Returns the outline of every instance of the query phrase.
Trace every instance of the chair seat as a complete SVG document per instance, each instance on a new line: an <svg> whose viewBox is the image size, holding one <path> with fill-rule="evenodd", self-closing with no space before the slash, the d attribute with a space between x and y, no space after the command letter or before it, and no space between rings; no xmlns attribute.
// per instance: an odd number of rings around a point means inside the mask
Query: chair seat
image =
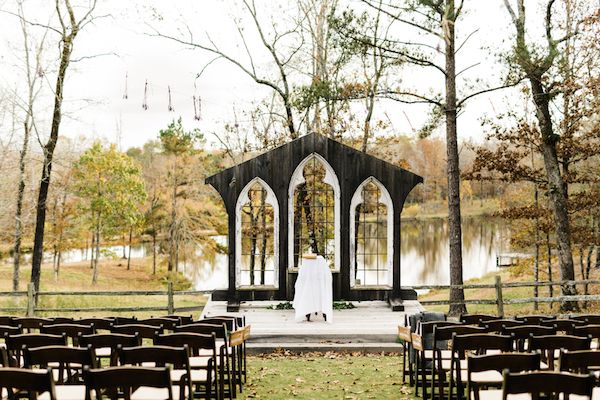
<svg viewBox="0 0 600 400"><path fill-rule="evenodd" d="M168 389L164 388L140 387L131 394L131 400L168 400ZM174 386L172 387L173 399L175 400L179 400L179 387Z"/></svg>
<svg viewBox="0 0 600 400"><path fill-rule="evenodd" d="M206 382L208 378L208 374L206 370L192 369L191 372L191 379L193 383ZM170 374L172 382L180 382L183 375L188 372L185 370L172 370Z"/></svg>
<svg viewBox="0 0 600 400"><path fill-rule="evenodd" d="M501 384L503 380L502 374L500 372L493 370L486 371L476 372L471 373L471 380L476 383L481 384ZM467 379L468 371L464 370L461 370L461 380L466 383Z"/></svg>
<svg viewBox="0 0 600 400"><path fill-rule="evenodd" d="M442 359L450 359L452 354L452 351L450 350L441 350L441 355ZM434 358L433 357L433 350L424 350L424 352L425 358L430 359Z"/></svg>
<svg viewBox="0 0 600 400"><path fill-rule="evenodd" d="M451 360L442 360L442 369L448 371L450 370L451 362ZM460 365L461 369L466 370L468 365L466 359L462 360L460 360Z"/></svg>
<svg viewBox="0 0 600 400"><path fill-rule="evenodd" d="M211 356L194 356L189 358L191 368L206 368L208 364L208 361L213 357ZM217 363L215 365L219 366L221 362L219 357L212 361Z"/></svg>
<svg viewBox="0 0 600 400"><path fill-rule="evenodd" d="M55 391L57 400L80 400L85 399L86 388L85 385L55 385ZM50 400L49 392L45 392L38 396L38 400Z"/></svg>

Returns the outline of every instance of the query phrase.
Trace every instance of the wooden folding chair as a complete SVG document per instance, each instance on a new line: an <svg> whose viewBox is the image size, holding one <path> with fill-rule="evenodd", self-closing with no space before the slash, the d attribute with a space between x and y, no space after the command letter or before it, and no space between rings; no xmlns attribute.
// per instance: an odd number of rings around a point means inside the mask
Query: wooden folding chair
<svg viewBox="0 0 600 400"><path fill-rule="evenodd" d="M453 349L449 348L449 342L455 334L463 335L481 333L485 332L484 328L471 325L449 325L445 326L435 326L433 333L432 375L431 384L431 391L432 397L434 397L437 380L438 396L444 397L444 383L446 380L446 373L450 372L452 368Z"/></svg>
<svg viewBox="0 0 600 400"><path fill-rule="evenodd" d="M157 335L154 341L154 345L158 345L176 347L188 346L190 353L190 364L193 372L194 369L207 370L207 380L204 382L191 382L197 386L205 386L205 392L211 392L212 390L210 386L214 385L218 397L222 398L224 392L223 387L223 377L219 376L220 379L216 382L213 376L217 375L218 371L216 367L217 358L216 341L214 334L206 335L196 333L182 332L178 333L164 334ZM204 350L208 350L211 354L208 358L205 367L195 368L191 360L192 357L199 357ZM219 362L224 363L223 358ZM215 384L220 381L219 385Z"/></svg>
<svg viewBox="0 0 600 400"><path fill-rule="evenodd" d="M570 316L570 319L583 321L587 323L586 324L590 325L594 324L592 325L600 324L600 314L582 314L578 315Z"/></svg>
<svg viewBox="0 0 600 400"><path fill-rule="evenodd" d="M583 375L564 372L543 371L514 373L505 370L503 373L503 380L502 399L507 400L509 395L518 394L530 394L532 399L537 400L540 394L551 395L557 395L562 394L563 396L574 395L584 396L591 400L595 377L592 375Z"/></svg>
<svg viewBox="0 0 600 400"><path fill-rule="evenodd" d="M403 350L402 353L402 365L403 363L402 372L402 383L404 384L406 381L406 377L407 371L409 376L409 383L411 387L414 383L412 372L412 365L410 361L409 357L407 357L411 342L411 331L410 327L404 326L398 326L398 339L401 341ZM407 364L407 360L409 361Z"/></svg>
<svg viewBox="0 0 600 400"><path fill-rule="evenodd" d="M178 318L160 317L149 318L136 321L137 324L148 325L159 327L161 327L165 330L173 331L176 326L180 325L180 321Z"/></svg>
<svg viewBox="0 0 600 400"><path fill-rule="evenodd" d="M456 398L462 398L464 393L464 384L467 380L468 370L467 355L476 355L487 354L488 351L511 352L513 349L513 338L509 336L488 333L462 334L453 333L451 346L452 352L449 375L448 395L450 399L456 384ZM443 396L443 392L440 392Z"/></svg>
<svg viewBox="0 0 600 400"><path fill-rule="evenodd" d="M65 334L60 335L40 334L30 333L26 334L5 336L5 342L10 365L16 367L23 367L23 348L32 348L46 346L67 346L67 339Z"/></svg>
<svg viewBox="0 0 600 400"><path fill-rule="evenodd" d="M505 326L502 328L500 333L504 335L510 335L514 338L515 350L519 352L524 352L527 347L527 343L531 335L537 336L548 335L552 335L556 334L555 328L550 326L530 325L516 325L518 326L507 327Z"/></svg>
<svg viewBox="0 0 600 400"><path fill-rule="evenodd" d="M584 321L575 320L571 319L550 319L546 320L540 321L540 325L545 326L549 326L554 327L557 332L563 332L567 334L571 334L575 326L582 326L586 324Z"/></svg>
<svg viewBox="0 0 600 400"><path fill-rule="evenodd" d="M24 363L26 368L39 368L43 369L47 368L51 365L57 365L53 370L53 377L55 381L55 390L59 400L81 400L87 397L83 377L83 367L95 368L97 367L95 354L91 346L84 348L79 348L67 346L46 346L36 348L24 349Z"/></svg>
<svg viewBox="0 0 600 400"><path fill-rule="evenodd" d="M93 325L97 334L99 330L110 331L112 324L115 324L115 318L109 317L92 317L88 318L84 318L80 319L74 321L75 324L84 325Z"/></svg>
<svg viewBox="0 0 600 400"><path fill-rule="evenodd" d="M600 351L594 350L565 351L561 349L559 359L559 370L569 372L586 374L592 372L598 373L600 369ZM600 382L596 381L597 387L600 383Z"/></svg>
<svg viewBox="0 0 600 400"><path fill-rule="evenodd" d="M210 376L210 371L208 371L209 376L207 378L205 371L197 370L191 371L189 359L189 350L186 344L182 347L158 346L143 347L145 346L131 347L123 348L119 346L119 357L121 365L163 367L170 365L172 369L170 369L171 379L172 383L178 385L178 398L192 400L193 394L192 383L201 383L212 378ZM210 390L206 392L206 398L210 399L211 395Z"/></svg>
<svg viewBox="0 0 600 400"><path fill-rule="evenodd" d="M516 315L515 320L521 321L529 325L540 325L542 321L545 321L551 319L556 319L556 316L546 315L523 315L521 316L517 316Z"/></svg>
<svg viewBox="0 0 600 400"><path fill-rule="evenodd" d="M499 354L472 355L467 358L467 380L468 394L467 398L470 399L472 393L474 400L480 400L481 392L483 389L483 399L499 397L503 380L502 371L507 370L510 372L518 372L539 370L540 366L540 353L503 353ZM501 388L495 390L489 390L490 386L492 388Z"/></svg>
<svg viewBox="0 0 600 400"><path fill-rule="evenodd" d="M40 332L45 334L49 334L60 335L65 334L67 338L71 339L73 346L78 346L77 340L80 335L88 335L95 334L96 332L93 324L88 325L72 324L61 323L61 324L44 325L40 328Z"/></svg>
<svg viewBox="0 0 600 400"><path fill-rule="evenodd" d="M22 399L26 394L31 399L38 399L38 394L47 393L48 400L57 400L52 371L51 369L45 370L32 370L10 367L0 368L0 393L7 392L9 400Z"/></svg>
<svg viewBox="0 0 600 400"><path fill-rule="evenodd" d="M18 326L20 325L24 332L29 333L39 332L42 325L47 324L52 324L53 320L48 318L32 317L13 317L12 320L12 326Z"/></svg>
<svg viewBox="0 0 600 400"><path fill-rule="evenodd" d="M568 335L556 335L534 336L532 335L529 340L529 346L528 351L540 350L542 354L542 361L546 363L549 370L556 370L555 360L557 359L557 352L562 349L571 351L578 350L590 350L591 337L580 337Z"/></svg>
<svg viewBox="0 0 600 400"><path fill-rule="evenodd" d="M571 335L576 336L585 337L592 336L592 342L590 347L593 349L600 349L600 324L593 324L595 325L590 325L574 326Z"/></svg>
<svg viewBox="0 0 600 400"><path fill-rule="evenodd" d="M472 325L478 325L487 321L492 320L498 319L498 316L489 314L461 314L460 318L459 319L463 324Z"/></svg>
<svg viewBox="0 0 600 400"><path fill-rule="evenodd" d="M127 324L123 325L113 325L111 328L111 333L118 333L130 335L138 334L141 339L149 339L153 340L159 334L164 333L164 329L162 325L157 326L140 324Z"/></svg>
<svg viewBox="0 0 600 400"><path fill-rule="evenodd" d="M135 347L141 345L141 339L138 334L129 335L116 333L100 333L102 334L86 335L80 335L78 341L79 345L83 347L91 346L95 352L99 366L103 365L101 360L105 359L109 360L109 366L118 366L118 355L117 350L118 346L127 347Z"/></svg>
<svg viewBox="0 0 600 400"><path fill-rule="evenodd" d="M493 319L495 320L482 321L479 326L485 327L485 330L489 333L500 333L504 327L512 327L516 326L525 325L524 322L511 319Z"/></svg>
<svg viewBox="0 0 600 400"><path fill-rule="evenodd" d="M170 373L168 368L155 368L128 366L120 366L101 369L92 369L84 368L84 378L86 385L86 392L89 397L97 400L101 400L107 398L112 400L117 399L118 392L124 393L124 398L128 400L173 400L174 398ZM94 393L95 397L91 394Z"/></svg>

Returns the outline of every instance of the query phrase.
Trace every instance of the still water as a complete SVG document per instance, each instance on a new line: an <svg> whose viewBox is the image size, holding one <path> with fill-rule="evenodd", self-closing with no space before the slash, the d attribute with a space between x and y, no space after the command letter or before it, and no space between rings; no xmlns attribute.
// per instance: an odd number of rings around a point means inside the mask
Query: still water
<svg viewBox="0 0 600 400"><path fill-rule="evenodd" d="M421 221L402 221L401 260L401 274L402 286L425 284L449 284L449 272L448 227L446 219L430 219ZM506 247L510 237L510 230L499 219L475 217L463 219L463 274L465 280L482 276L496 269L496 253L510 250ZM184 256L178 268L193 281L197 290L207 290L227 287L227 255L215 251L213 246L199 245L193 254ZM75 249L63 253L62 263L78 262L89 258L84 249ZM132 246L131 256L134 258L151 256L152 252L151 244L139 244ZM111 246L101 249L104 256L120 257L123 253L123 246ZM211 238L223 246L227 243L225 235ZM51 262L51 257L47 256L47 261Z"/></svg>

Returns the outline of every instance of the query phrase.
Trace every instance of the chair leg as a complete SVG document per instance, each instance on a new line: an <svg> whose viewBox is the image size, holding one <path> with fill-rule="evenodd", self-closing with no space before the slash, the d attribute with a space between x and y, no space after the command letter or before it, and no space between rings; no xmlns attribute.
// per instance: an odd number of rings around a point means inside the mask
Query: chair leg
<svg viewBox="0 0 600 400"><path fill-rule="evenodd" d="M420 365L419 356L419 352L415 352L415 396L419 397L419 383L420 385L419 379Z"/></svg>
<svg viewBox="0 0 600 400"><path fill-rule="evenodd" d="M411 346L410 345L408 346L409 350L408 360L409 376L409 382L410 386L414 386L413 364L410 359L411 350Z"/></svg>
<svg viewBox="0 0 600 400"><path fill-rule="evenodd" d="M406 362L406 344L407 343L403 342L402 361L402 383L405 384L406 380L406 371L407 367Z"/></svg>

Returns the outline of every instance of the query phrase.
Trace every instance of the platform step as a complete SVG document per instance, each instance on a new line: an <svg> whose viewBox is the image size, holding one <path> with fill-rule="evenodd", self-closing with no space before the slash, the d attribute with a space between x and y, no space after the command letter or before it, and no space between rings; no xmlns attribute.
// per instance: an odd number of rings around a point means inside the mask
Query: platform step
<svg viewBox="0 0 600 400"><path fill-rule="evenodd" d="M355 343L317 342L310 343L304 342L300 343L278 342L271 343L248 343L247 350L249 354L260 354L286 351L294 354L301 353L315 352L319 353L334 352L346 352L379 353L383 352L388 353L402 353L402 345L398 343Z"/></svg>
<svg viewBox="0 0 600 400"><path fill-rule="evenodd" d="M323 342L346 343L392 343L396 341L396 334L382 333L354 333L350 334L344 333L305 333L298 334L288 333L289 334L275 333L253 333L248 342L255 343L319 343Z"/></svg>

